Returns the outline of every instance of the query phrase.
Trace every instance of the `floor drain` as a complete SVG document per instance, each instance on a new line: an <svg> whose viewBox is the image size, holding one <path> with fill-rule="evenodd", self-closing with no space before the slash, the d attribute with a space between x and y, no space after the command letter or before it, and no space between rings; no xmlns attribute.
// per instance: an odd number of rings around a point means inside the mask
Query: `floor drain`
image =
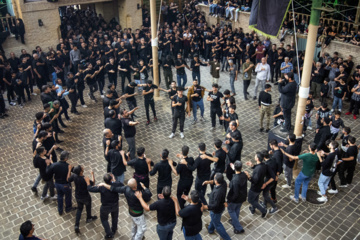
<svg viewBox="0 0 360 240"><path fill-rule="evenodd" d="M307 191L307 195L306 199L308 203L316 205L320 207L321 206L326 204L328 202L321 202L317 201L317 197L318 198L321 196L316 192L319 190L312 189L308 189Z"/></svg>

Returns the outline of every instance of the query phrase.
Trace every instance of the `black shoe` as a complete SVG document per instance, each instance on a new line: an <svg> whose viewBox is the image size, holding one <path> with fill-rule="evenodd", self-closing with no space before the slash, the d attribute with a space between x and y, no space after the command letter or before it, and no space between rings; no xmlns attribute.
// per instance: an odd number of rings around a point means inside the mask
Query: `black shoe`
<svg viewBox="0 0 360 240"><path fill-rule="evenodd" d="M265 213L262 213L261 217L264 218L267 216L268 212L268 211L267 209Z"/></svg>
<svg viewBox="0 0 360 240"><path fill-rule="evenodd" d="M271 129L266 129L265 131L267 134L270 130Z"/></svg>
<svg viewBox="0 0 360 240"><path fill-rule="evenodd" d="M115 235L117 231L117 229L112 229L112 234Z"/></svg>
<svg viewBox="0 0 360 240"><path fill-rule="evenodd" d="M246 97L243 99L248 100L248 98Z"/></svg>
<svg viewBox="0 0 360 240"><path fill-rule="evenodd" d="M262 132L263 132L264 128L260 128L259 131Z"/></svg>
<svg viewBox="0 0 360 240"><path fill-rule="evenodd" d="M255 96L254 95L253 100L256 100L258 98Z"/></svg>
<svg viewBox="0 0 360 240"><path fill-rule="evenodd" d="M278 82L275 82L274 85L278 85Z"/></svg>
<svg viewBox="0 0 360 240"><path fill-rule="evenodd" d="M111 234L109 234L105 236L105 239L113 239L115 237Z"/></svg>
<svg viewBox="0 0 360 240"><path fill-rule="evenodd" d="M234 232L236 234L241 234L245 232L245 230L243 229L239 231L235 229Z"/></svg>
<svg viewBox="0 0 360 240"><path fill-rule="evenodd" d="M76 112L73 113L76 115L80 115L80 113L76 111Z"/></svg>
<svg viewBox="0 0 360 240"><path fill-rule="evenodd" d="M2 119L6 118L5 117L4 114L1 114L0 117Z"/></svg>
<svg viewBox="0 0 360 240"><path fill-rule="evenodd" d="M62 130L59 130L58 134L59 133L66 133Z"/></svg>
<svg viewBox="0 0 360 240"><path fill-rule="evenodd" d="M9 115L5 113L3 115L4 117L8 117Z"/></svg>
<svg viewBox="0 0 360 240"><path fill-rule="evenodd" d="M59 144L65 141L60 140L57 140L56 143L60 143Z"/></svg>
<svg viewBox="0 0 360 240"><path fill-rule="evenodd" d="M63 212L59 212L59 216L62 216L63 214Z"/></svg>
<svg viewBox="0 0 360 240"><path fill-rule="evenodd" d="M249 209L251 214L253 215L255 213L255 209L253 209L250 205Z"/></svg>
<svg viewBox="0 0 360 240"><path fill-rule="evenodd" d="M33 187L31 189L33 193L37 195L38 193L37 188Z"/></svg>
<svg viewBox="0 0 360 240"><path fill-rule="evenodd" d="M67 125L64 124L60 126L64 127L62 128L67 128Z"/></svg>
<svg viewBox="0 0 360 240"><path fill-rule="evenodd" d="M69 210L65 212L68 213L73 211L77 209L77 207L73 207Z"/></svg>
<svg viewBox="0 0 360 240"><path fill-rule="evenodd" d="M91 222L96 220L97 218L97 216L93 216L85 221L87 222L85 223L91 223Z"/></svg>
<svg viewBox="0 0 360 240"><path fill-rule="evenodd" d="M60 153L64 151L62 148L59 147L55 150L59 152L60 152Z"/></svg>
<svg viewBox="0 0 360 240"><path fill-rule="evenodd" d="M78 226L75 226L75 233L78 235L80 235L80 231Z"/></svg>
<svg viewBox="0 0 360 240"><path fill-rule="evenodd" d="M29 97L28 100L29 101L33 100Z"/></svg>

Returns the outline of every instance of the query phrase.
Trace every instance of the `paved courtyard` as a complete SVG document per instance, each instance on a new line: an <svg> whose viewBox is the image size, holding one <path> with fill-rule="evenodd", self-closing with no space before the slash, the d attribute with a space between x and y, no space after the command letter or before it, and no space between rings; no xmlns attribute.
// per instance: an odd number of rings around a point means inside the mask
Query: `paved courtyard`
<svg viewBox="0 0 360 240"><path fill-rule="evenodd" d="M32 134L32 126L35 113L42 109L40 96L32 96L32 103L26 103L24 108L10 107L8 113L10 117L0 120L0 192L0 239L18 239L20 223L30 219L35 225L35 234L48 239L88 239L95 240L104 238L104 231L99 219L92 223L86 225L84 212L80 225L81 237L74 234L75 211L69 214L58 215L56 202L40 201L40 197L34 196L30 189L39 171L33 167L31 150ZM296 204L290 201L289 196L293 191L279 187L285 183L283 176L279 179L278 190L278 212L263 219L260 214L250 215L248 202L244 202L240 215L240 221L245 230L244 235L234 235L232 226L228 223L229 217L227 211L223 215L222 221L231 239L360 239L360 185L359 167L357 167L353 184L347 188L339 189L339 193L331 196L326 204L318 205L303 203ZM218 125L215 131L210 131L209 103L205 103L205 117L208 121L204 123L200 122L191 126L191 118L185 121L185 138L181 140L178 135L173 139L167 138L171 132L171 119L170 102L166 94L161 91L161 99L156 102L158 121L147 126L142 96L137 97L139 107L138 114L140 123L137 127L136 145L146 147L146 155L155 162L160 161L161 150L166 147L170 152L170 158L178 162L176 155L184 144L190 146L190 155L197 155L197 144L202 141L207 144L209 153L213 151L213 138L223 138L223 128ZM95 173L97 183L102 182L102 177L106 170L106 165L101 144L103 125L103 115L102 102L95 103L88 98L85 89L85 100L88 108L78 108L82 115L77 116L71 115L72 120L60 138L66 140L60 146L71 153L70 164L82 164L85 168L85 175L89 175L91 168ZM267 148L267 133L259 133L259 117L257 101L245 101L242 94L242 82L240 75L236 84L237 94L237 108L244 145L242 156L243 162L253 159L254 152ZM120 210L118 231L114 239L130 239L131 223L125 198L120 196ZM146 239L158 239L156 232L156 212L147 212L146 216L147 224ZM360 124L348 116L344 116L345 125L351 127L354 136L360 139ZM100 194L91 194L93 201L92 212L99 217L100 201ZM202 85L210 89L209 68L202 67ZM221 73L220 84L223 90L230 89L228 73ZM178 219L174 234L174 239L184 239L181 230L181 218ZM204 239L219 239L219 235L209 235L204 227L201 233ZM150 190L156 193L157 177L151 177ZM125 182L133 175L133 168L128 168L125 177ZM310 188L317 189L318 174L311 182ZM277 87L272 90L273 102L279 97ZM208 212L204 212L203 223L210 223L210 217ZM314 138L314 133L309 131L304 145ZM173 177L173 194L176 194L176 185L179 177ZM191 73L187 70L188 85L192 84ZM252 82L249 91L252 97L254 86ZM38 190L41 194L43 185L39 184ZM152 202L156 200L156 194L152 198ZM127 149L126 141L123 148ZM127 107L125 102L121 107ZM293 109L293 119L296 117ZM97 92L96 97L101 99ZM74 194L73 201L76 207ZM247 166L245 170L251 171ZM320 105L316 100L315 105ZM161 86L165 88L163 81Z"/></svg>

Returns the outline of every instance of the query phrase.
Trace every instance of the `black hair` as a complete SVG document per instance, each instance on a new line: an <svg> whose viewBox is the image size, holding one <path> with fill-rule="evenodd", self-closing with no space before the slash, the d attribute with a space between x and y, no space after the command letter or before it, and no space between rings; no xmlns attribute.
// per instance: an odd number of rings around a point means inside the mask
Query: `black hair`
<svg viewBox="0 0 360 240"><path fill-rule="evenodd" d="M21 235L25 238L29 235L33 227L33 225L31 221L29 220L28 220L23 223L22 224L20 227L20 231Z"/></svg>
<svg viewBox="0 0 360 240"><path fill-rule="evenodd" d="M192 190L190 193L190 197L192 202L194 203L198 203L200 198L199 194L197 190Z"/></svg>
<svg viewBox="0 0 360 240"><path fill-rule="evenodd" d="M221 148L222 144L222 141L219 139L217 137L214 141L214 144L216 148Z"/></svg>
<svg viewBox="0 0 360 240"><path fill-rule="evenodd" d="M260 152L256 152L256 155L259 161L262 162L263 162L264 158L263 154Z"/></svg>
<svg viewBox="0 0 360 240"><path fill-rule="evenodd" d="M321 105L322 107L327 108L327 106L328 106L326 102L322 102Z"/></svg>
<svg viewBox="0 0 360 240"><path fill-rule="evenodd" d="M145 148L144 147L141 147L137 148L137 154L139 157L143 155L145 151Z"/></svg>
<svg viewBox="0 0 360 240"><path fill-rule="evenodd" d="M348 134L352 133L351 132L351 128L349 127L344 127L343 130L344 131Z"/></svg>
<svg viewBox="0 0 360 240"><path fill-rule="evenodd" d="M52 127L52 124L51 124L47 122L42 125L43 129L47 130L48 129Z"/></svg>
<svg viewBox="0 0 360 240"><path fill-rule="evenodd" d="M212 87L218 88L219 87L218 84L214 83L213 85L212 83Z"/></svg>
<svg viewBox="0 0 360 240"><path fill-rule="evenodd" d="M103 177L104 182L107 184L111 184L112 176L111 177L110 173L106 173Z"/></svg>
<svg viewBox="0 0 360 240"><path fill-rule="evenodd" d="M114 110L110 110L109 113L109 115L111 118L116 115L116 112Z"/></svg>
<svg viewBox="0 0 360 240"><path fill-rule="evenodd" d="M296 135L292 133L290 133L288 137L290 142L295 142L296 140Z"/></svg>
<svg viewBox="0 0 360 240"><path fill-rule="evenodd" d="M200 143L198 146L199 150L201 151L205 151L206 149L206 144L204 143Z"/></svg>
<svg viewBox="0 0 360 240"><path fill-rule="evenodd" d="M331 140L330 144L332 145L334 149L338 148L339 144L337 141L333 140Z"/></svg>
<svg viewBox="0 0 360 240"><path fill-rule="evenodd" d="M266 150L264 150L261 152L264 158L265 159L269 159L270 157L270 155L268 151Z"/></svg>
<svg viewBox="0 0 360 240"><path fill-rule="evenodd" d="M242 169L242 162L238 160L237 161L236 160L234 164L235 170L236 171L240 172Z"/></svg>
<svg viewBox="0 0 360 240"><path fill-rule="evenodd" d="M354 144L355 144L356 140L356 138L352 136L349 136L348 141L349 143Z"/></svg>
<svg viewBox="0 0 360 240"><path fill-rule="evenodd" d="M317 144L313 142L311 144L310 142L310 147L311 151L315 151L317 147Z"/></svg>
<svg viewBox="0 0 360 240"><path fill-rule="evenodd" d="M222 184L224 181L224 179L223 174L218 172L218 173L215 174L214 179L215 180L216 180L218 184Z"/></svg>
<svg viewBox="0 0 360 240"><path fill-rule="evenodd" d="M189 151L189 147L185 145L182 147L182 154L183 156L187 156Z"/></svg>
<svg viewBox="0 0 360 240"><path fill-rule="evenodd" d="M36 152L38 155L44 152L45 151L45 147L41 146L37 148L36 147Z"/></svg>
<svg viewBox="0 0 360 240"><path fill-rule="evenodd" d="M43 112L39 112L35 114L36 121L37 120L41 120L43 118L44 114Z"/></svg>
<svg viewBox="0 0 360 240"><path fill-rule="evenodd" d="M278 144L278 143L276 139L271 139L273 140L270 140L269 144L273 146L276 146L277 148Z"/></svg>
<svg viewBox="0 0 360 240"><path fill-rule="evenodd" d="M161 156L163 160L167 159L169 155L169 151L166 149L165 148L162 152Z"/></svg>
<svg viewBox="0 0 360 240"><path fill-rule="evenodd" d="M82 169L81 165L79 165L73 168L73 173L77 174L75 175L80 175L80 174L82 170Z"/></svg>
<svg viewBox="0 0 360 240"><path fill-rule="evenodd" d="M230 90L226 89L223 93L225 95L230 95Z"/></svg>
<svg viewBox="0 0 360 240"><path fill-rule="evenodd" d="M60 156L60 160L63 161L64 161L69 158L70 153L67 151L63 151Z"/></svg>
<svg viewBox="0 0 360 240"><path fill-rule="evenodd" d="M269 84L265 84L265 89L268 89L273 87Z"/></svg>
<svg viewBox="0 0 360 240"><path fill-rule="evenodd" d="M46 131L42 130L41 130L38 135L37 137L40 138L46 137L48 134Z"/></svg>
<svg viewBox="0 0 360 240"><path fill-rule="evenodd" d="M116 140L113 140L111 143L111 147L114 149L116 149L116 145L117 147L120 141Z"/></svg>

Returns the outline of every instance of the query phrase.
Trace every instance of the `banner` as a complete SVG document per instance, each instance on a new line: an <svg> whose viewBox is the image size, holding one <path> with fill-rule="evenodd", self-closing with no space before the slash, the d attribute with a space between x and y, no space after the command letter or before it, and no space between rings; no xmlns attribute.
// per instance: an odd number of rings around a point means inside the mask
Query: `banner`
<svg viewBox="0 0 360 240"><path fill-rule="evenodd" d="M249 28L252 29L261 34L268 37L277 37L281 29L281 27L291 2L291 0L253 0L249 22Z"/></svg>

